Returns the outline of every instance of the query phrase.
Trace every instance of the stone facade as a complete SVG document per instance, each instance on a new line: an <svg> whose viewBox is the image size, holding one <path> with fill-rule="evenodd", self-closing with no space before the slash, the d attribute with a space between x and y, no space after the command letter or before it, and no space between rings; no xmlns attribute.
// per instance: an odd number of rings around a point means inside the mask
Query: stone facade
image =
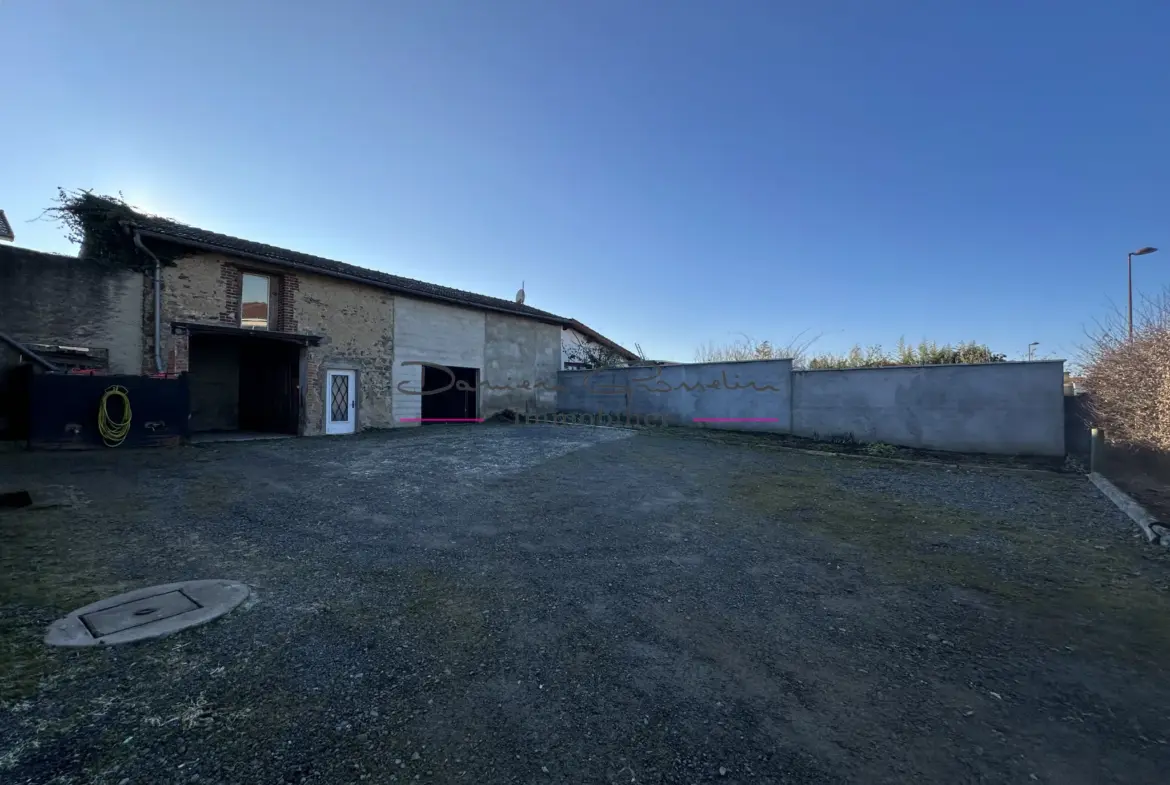
<svg viewBox="0 0 1170 785"><path fill-rule="evenodd" d="M557 372L561 364L561 326L525 318L395 294L377 287L218 253L192 252L175 264L162 267L160 352L165 372L177 375L191 370L191 340L195 340L200 372L191 381L201 403L190 414L201 430L231 429L237 420L236 389L240 362L229 346L172 330L175 322L236 328L240 327L242 277L247 271L269 277L269 330L318 338L317 344L301 347L292 371L301 395L299 432L310 435L325 433L326 370L354 370L357 380L357 430L416 424L422 398L398 392L395 381L421 392L421 368L406 361L479 369L479 416L489 417L507 407L522 412L555 412ZM123 270L109 271L88 260L35 253L21 263L12 262L0 270L9 286L0 288L2 327L26 341L80 344L109 350L111 372L155 375L153 275Z"/></svg>
<svg viewBox="0 0 1170 785"><path fill-rule="evenodd" d="M189 373L193 340L198 371L190 380L200 405L192 404L191 421L200 430L228 430L241 423L243 402L239 369L248 361L229 333L219 338L175 332L174 322L240 328L243 275L251 272L269 278L268 309L257 306L251 318L268 318L268 330L317 339L288 346L288 355L272 354L276 374L249 377L250 390L257 391L247 404L253 423L257 402L271 400L264 385L275 384L275 404L291 405L290 396L300 390L300 422L292 429L309 436L324 433L327 370L354 371L357 378L356 430L416 424L421 410L421 362L479 370L479 416L488 417L507 407L522 412L555 412L556 375L561 365L561 325L390 292L379 287L221 253L190 251L161 270L160 356L165 374ZM106 266L94 260L0 247L0 328L27 342L78 345L107 351L111 373L156 375L154 275ZM252 343L253 361L261 363L268 354L266 346ZM15 359L0 346L0 366ZM415 393L398 392L396 380Z"/></svg>
<svg viewBox="0 0 1170 785"><path fill-rule="evenodd" d="M311 435L324 433L324 398L326 369L357 371L357 429L391 427L394 423L392 416L392 395L394 335L394 296L387 291L316 275L300 275L292 310L299 333L323 336L320 345L307 350L305 399L307 415L305 433Z"/></svg>
<svg viewBox="0 0 1170 785"><path fill-rule="evenodd" d="M302 349L302 425L305 436L323 433L325 369L356 370L358 381L357 429L391 427L391 406L393 342L393 295L379 289L317 275L294 272L220 254L206 253L183 258L176 266L164 267L162 294L163 353L168 373L189 371L189 336L172 334L170 324L176 321L239 326L241 277L245 271L267 275L272 283L271 330L321 337L320 345ZM143 371L153 372L153 305L149 305L143 319L144 336Z"/></svg>

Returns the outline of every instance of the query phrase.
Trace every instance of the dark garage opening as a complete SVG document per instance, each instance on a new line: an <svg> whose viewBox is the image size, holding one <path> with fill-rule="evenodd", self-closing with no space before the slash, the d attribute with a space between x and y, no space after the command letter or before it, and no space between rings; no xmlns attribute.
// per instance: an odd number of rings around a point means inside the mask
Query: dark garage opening
<svg viewBox="0 0 1170 785"><path fill-rule="evenodd" d="M226 432L297 435L300 415L299 374L301 347L294 343L248 335L195 334L190 336L189 367L191 412L190 429L192 433L222 433Z"/></svg>
<svg viewBox="0 0 1170 785"><path fill-rule="evenodd" d="M433 368L423 365L423 391L421 416L424 422L442 420L464 420L471 421L478 418L478 401L476 388L478 377L478 369L463 367Z"/></svg>

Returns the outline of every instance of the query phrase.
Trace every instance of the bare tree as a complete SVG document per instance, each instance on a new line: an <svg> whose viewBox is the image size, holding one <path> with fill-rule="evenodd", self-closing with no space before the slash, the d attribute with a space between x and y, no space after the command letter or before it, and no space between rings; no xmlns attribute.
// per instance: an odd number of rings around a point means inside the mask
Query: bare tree
<svg viewBox="0 0 1170 785"><path fill-rule="evenodd" d="M1135 314L1132 340L1128 334L1127 316L1116 305L1109 315L1086 330L1087 341L1081 348L1077 363L1082 370L1094 417L1112 441L1160 451L1170 450L1170 287L1156 297L1143 300Z"/></svg>

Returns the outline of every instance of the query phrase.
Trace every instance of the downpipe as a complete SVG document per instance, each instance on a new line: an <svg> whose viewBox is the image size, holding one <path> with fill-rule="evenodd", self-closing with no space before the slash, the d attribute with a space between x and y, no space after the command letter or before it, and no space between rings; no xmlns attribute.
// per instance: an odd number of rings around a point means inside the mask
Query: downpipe
<svg viewBox="0 0 1170 785"><path fill-rule="evenodd" d="M156 370L160 374L165 372L165 367L163 363L161 349L161 263L155 254L145 246L137 229L133 233L133 241L136 247L142 251L154 261L153 289L154 309L154 358Z"/></svg>

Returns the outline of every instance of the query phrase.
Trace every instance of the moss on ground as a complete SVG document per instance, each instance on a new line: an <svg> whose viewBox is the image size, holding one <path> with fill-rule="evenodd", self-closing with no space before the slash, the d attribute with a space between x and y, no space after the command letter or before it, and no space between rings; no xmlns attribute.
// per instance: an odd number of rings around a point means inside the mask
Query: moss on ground
<svg viewBox="0 0 1170 785"><path fill-rule="evenodd" d="M1170 561L1138 544L1087 536L1085 526L1070 530L1065 521L1031 515L1025 520L989 516L956 507L923 504L882 493L865 493L847 489L839 483L842 467L831 459L810 458L787 462L783 470L763 466L735 474L728 490L738 499L783 524L861 548L867 563L872 563L895 580L906 584L961 587L983 592L1067 641L1070 637L1111 652L1147 662L1163 661L1170 652ZM1075 478L1036 476L1037 493L1070 493ZM927 468L898 471L940 472ZM931 478L945 484L945 476Z"/></svg>
<svg viewBox="0 0 1170 785"><path fill-rule="evenodd" d="M739 431L715 427L664 426L641 429L643 433L664 438L700 441L775 453L796 450L811 451L833 456L846 456L893 459L947 465L957 465L1038 470L1055 473L1068 471L1067 462L1059 459L1003 455L959 453L897 446L892 444L806 438L784 433L761 431Z"/></svg>
<svg viewBox="0 0 1170 785"><path fill-rule="evenodd" d="M89 532L78 525L78 519L66 508L4 513L0 520L0 607L4 611L0 616L0 706L35 694L41 682L63 669L68 662L94 654L51 648L42 643L45 629L49 623L79 607L129 589L129 585L115 577L110 566L101 562L99 555L103 549L89 541Z"/></svg>

